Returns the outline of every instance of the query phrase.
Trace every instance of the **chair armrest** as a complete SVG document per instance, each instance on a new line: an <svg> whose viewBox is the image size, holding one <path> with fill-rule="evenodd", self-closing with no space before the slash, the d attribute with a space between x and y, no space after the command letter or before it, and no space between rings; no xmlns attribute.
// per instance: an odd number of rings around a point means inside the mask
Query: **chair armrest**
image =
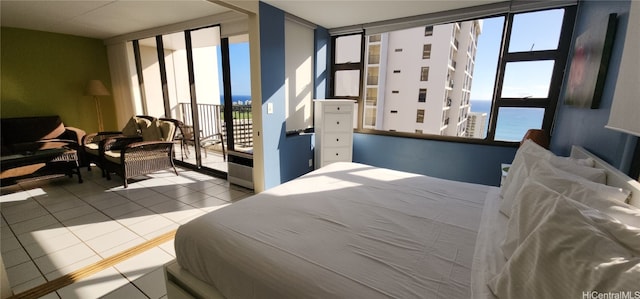
<svg viewBox="0 0 640 299"><path fill-rule="evenodd" d="M122 135L122 132L118 131L106 131L104 132L100 132L88 134L83 137L81 143L83 146L87 144L94 143L98 143L104 140L109 137L117 136Z"/></svg>
<svg viewBox="0 0 640 299"><path fill-rule="evenodd" d="M101 142L100 147L102 152L110 150L114 150L123 149L129 145L133 143L140 142L142 139L142 137L134 136L136 137L118 135L108 137Z"/></svg>
<svg viewBox="0 0 640 299"><path fill-rule="evenodd" d="M82 141L86 133L84 130L78 128L72 127L65 127L65 131L60 137L64 139L66 139L75 140L77 144L82 144Z"/></svg>

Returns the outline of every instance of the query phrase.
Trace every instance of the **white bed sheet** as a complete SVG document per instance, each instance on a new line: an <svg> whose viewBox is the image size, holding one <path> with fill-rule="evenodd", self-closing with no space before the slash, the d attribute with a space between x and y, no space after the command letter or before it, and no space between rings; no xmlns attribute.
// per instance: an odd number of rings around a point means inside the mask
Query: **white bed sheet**
<svg viewBox="0 0 640 299"><path fill-rule="evenodd" d="M353 163L335 163L292 181L200 217L180 227L176 235L175 246L178 263L189 272L215 286L226 298L469 298L471 291L471 266L484 203L487 196L497 197L498 187L456 182Z"/></svg>
<svg viewBox="0 0 640 299"><path fill-rule="evenodd" d="M476 299L495 299L487 284L494 276L498 274L506 262L504 255L500 246L505 238L507 228L508 218L499 211L500 203L499 189L494 189L489 192L486 198L476 244L472 266L471 283L471 298Z"/></svg>

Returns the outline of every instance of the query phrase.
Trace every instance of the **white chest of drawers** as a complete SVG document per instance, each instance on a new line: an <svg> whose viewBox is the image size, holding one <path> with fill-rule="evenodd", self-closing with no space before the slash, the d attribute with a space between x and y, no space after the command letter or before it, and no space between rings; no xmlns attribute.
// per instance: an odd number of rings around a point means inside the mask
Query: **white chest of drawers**
<svg viewBox="0 0 640 299"><path fill-rule="evenodd" d="M353 123L354 101L350 100L314 100L315 152L315 169L319 168L334 162L345 161L352 162L353 140Z"/></svg>

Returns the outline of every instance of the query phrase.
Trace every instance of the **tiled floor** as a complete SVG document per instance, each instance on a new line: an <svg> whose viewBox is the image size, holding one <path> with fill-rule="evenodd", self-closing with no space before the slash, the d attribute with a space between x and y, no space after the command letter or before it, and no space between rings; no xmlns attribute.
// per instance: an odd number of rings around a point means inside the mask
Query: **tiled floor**
<svg viewBox="0 0 640 299"><path fill-rule="evenodd" d="M102 178L99 171L82 171L84 183L79 185L76 178L65 177L4 187L0 196L1 228L1 252L13 293L19 293L128 249L171 230L196 217L251 195L251 190L229 184L224 180L185 170L179 169L179 177L171 172L159 172L130 183L128 189L123 189L120 176L114 176L110 182ZM47 295L42 298L166 298L162 265L176 257L172 240Z"/></svg>

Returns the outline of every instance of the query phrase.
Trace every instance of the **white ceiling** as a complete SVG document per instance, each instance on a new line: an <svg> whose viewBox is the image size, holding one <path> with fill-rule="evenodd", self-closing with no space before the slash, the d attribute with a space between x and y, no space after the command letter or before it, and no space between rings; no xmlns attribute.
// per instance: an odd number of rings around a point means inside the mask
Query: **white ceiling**
<svg viewBox="0 0 640 299"><path fill-rule="evenodd" d="M2 26L13 27L105 39L116 36L172 24L227 12L228 8L203 0L79 0L64 1L56 0L0 0L0 20ZM496 2L495 0L397 0L347 0L343 1L329 0L261 0L289 13L329 29L334 28L454 9Z"/></svg>

